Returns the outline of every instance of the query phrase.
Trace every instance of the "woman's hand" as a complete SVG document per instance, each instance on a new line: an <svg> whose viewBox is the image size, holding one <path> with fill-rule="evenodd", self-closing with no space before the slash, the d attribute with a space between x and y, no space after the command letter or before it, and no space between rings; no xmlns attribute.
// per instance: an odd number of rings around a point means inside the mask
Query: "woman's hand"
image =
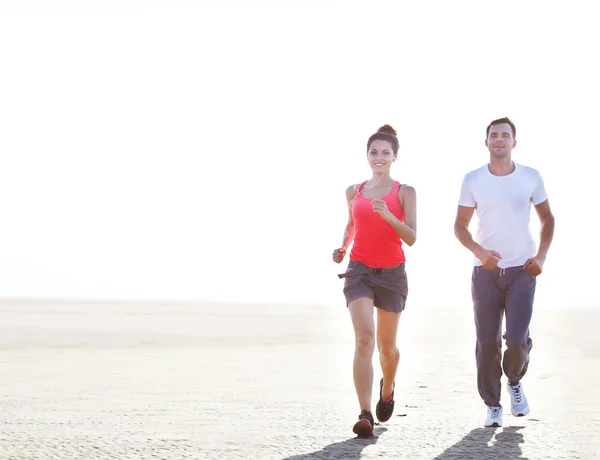
<svg viewBox="0 0 600 460"><path fill-rule="evenodd" d="M372 207L373 211L379 213L381 216L384 219L391 214L384 200L380 199L373 199L372 202Z"/></svg>
<svg viewBox="0 0 600 460"><path fill-rule="evenodd" d="M338 263L338 264L342 262L344 258L346 253L346 249L344 248L339 248L334 250L332 255L334 263Z"/></svg>

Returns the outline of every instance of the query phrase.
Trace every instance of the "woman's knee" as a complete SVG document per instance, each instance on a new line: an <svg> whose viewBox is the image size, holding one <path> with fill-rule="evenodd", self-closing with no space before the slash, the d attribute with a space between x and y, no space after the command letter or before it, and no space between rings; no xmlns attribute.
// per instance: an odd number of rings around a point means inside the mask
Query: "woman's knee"
<svg viewBox="0 0 600 460"><path fill-rule="evenodd" d="M364 330L357 334L355 338L356 344L356 348L357 352L363 355L371 354L372 355L374 351L374 331L368 330Z"/></svg>
<svg viewBox="0 0 600 460"><path fill-rule="evenodd" d="M390 342L385 342L379 341L378 344L378 350L380 354L380 355L385 357L394 355L399 353L396 343Z"/></svg>

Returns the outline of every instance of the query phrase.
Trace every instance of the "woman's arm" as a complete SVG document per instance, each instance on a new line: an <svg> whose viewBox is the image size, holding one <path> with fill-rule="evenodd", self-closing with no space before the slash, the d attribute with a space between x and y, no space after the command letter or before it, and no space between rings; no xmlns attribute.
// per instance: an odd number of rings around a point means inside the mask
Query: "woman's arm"
<svg viewBox="0 0 600 460"><path fill-rule="evenodd" d="M383 200L373 200L373 209L381 215L383 219L391 225L394 230L403 241L411 247L416 241L416 192L414 188L410 186L404 185L400 189L398 195L399 200L404 212L404 223L391 213Z"/></svg>
<svg viewBox="0 0 600 460"><path fill-rule="evenodd" d="M355 230L351 206L354 198L355 192L355 186L349 186L346 191L346 199L348 207L348 220L343 237L342 244L340 248L336 248L333 252L333 258L334 262L339 263L344 259L347 250L354 238L355 234Z"/></svg>
<svg viewBox="0 0 600 460"><path fill-rule="evenodd" d="M355 235L354 221L352 215L352 202L354 198L355 194L354 186L349 186L346 191L346 198L348 206L348 221L345 230L342 244L341 249L345 250L349 247L353 240Z"/></svg>

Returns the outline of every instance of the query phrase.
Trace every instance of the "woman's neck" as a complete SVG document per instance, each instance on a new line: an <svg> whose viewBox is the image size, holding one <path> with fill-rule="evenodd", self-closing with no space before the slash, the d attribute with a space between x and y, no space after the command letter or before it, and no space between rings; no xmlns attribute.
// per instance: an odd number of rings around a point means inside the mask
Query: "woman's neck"
<svg viewBox="0 0 600 460"><path fill-rule="evenodd" d="M373 173L373 175L369 182L369 185L373 186L378 185L389 185L394 183L395 182L391 175L389 171L385 171L387 172L377 173Z"/></svg>

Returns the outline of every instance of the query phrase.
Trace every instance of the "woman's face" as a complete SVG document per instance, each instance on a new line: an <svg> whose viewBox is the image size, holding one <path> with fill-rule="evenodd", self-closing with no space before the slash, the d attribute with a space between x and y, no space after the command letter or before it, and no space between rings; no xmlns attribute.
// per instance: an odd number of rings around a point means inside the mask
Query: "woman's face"
<svg viewBox="0 0 600 460"><path fill-rule="evenodd" d="M374 140L370 145L367 157L369 164L374 172L382 172L390 170L392 164L395 159L391 143L384 140Z"/></svg>

